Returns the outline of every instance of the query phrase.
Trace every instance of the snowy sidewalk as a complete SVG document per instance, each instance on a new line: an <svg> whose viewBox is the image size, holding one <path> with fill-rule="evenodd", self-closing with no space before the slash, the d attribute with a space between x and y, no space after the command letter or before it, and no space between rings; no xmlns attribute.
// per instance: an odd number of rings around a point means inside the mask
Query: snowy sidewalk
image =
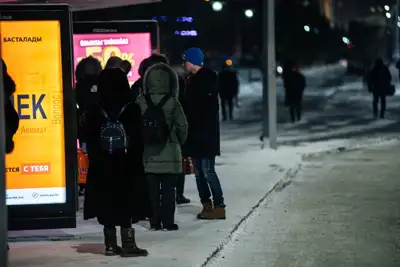
<svg viewBox="0 0 400 267"><path fill-rule="evenodd" d="M102 255L103 249L102 228L94 221L82 221L82 213L78 214L78 228L57 230L10 232L11 247L10 256L10 267L55 267L80 266L95 267L107 264L114 267L135 266L145 265L155 267L198 267L203 265L226 240L235 229L273 189L296 173L298 165L305 154L353 146L364 145L372 140L362 140L362 143L356 143L352 140L335 140L313 144L306 144L297 147L287 146L281 146L278 151L260 150L260 142L248 130L252 128L247 125L237 128L234 133L224 133L222 137L222 156L217 159L217 171L222 182L227 206L227 221L198 221L195 217L200 209L194 177L187 176L186 195L192 199L192 203L178 208L176 220L180 227L180 231L171 233L149 231L147 224L136 225L138 244L149 250L149 257L141 259L106 258ZM48 240L62 240L57 242Z"/></svg>
<svg viewBox="0 0 400 267"><path fill-rule="evenodd" d="M290 266L313 267L377 267L398 267L400 263L400 198L399 194L400 188L399 171L400 143L391 143L386 145L372 146L365 149L310 157L305 160L297 176L287 183L285 187L273 193L243 225L234 237L214 259L210 267L241 267L245 266L282 267Z"/></svg>
<svg viewBox="0 0 400 267"><path fill-rule="evenodd" d="M248 214L261 198L283 178L290 169L294 167L301 158L301 154L295 154L284 151L277 153L269 153L256 149L241 153L227 153L217 160L217 168L224 190L227 207L227 221L202 221L196 220L196 215L201 209L197 194L194 177L187 177L186 195L192 199L192 203L178 208L176 220L180 226L180 230L176 232L153 232L148 229L148 223L136 226L138 244L149 250L149 257L141 259L133 259L107 258L102 255L103 248L102 228L94 221L82 221L80 213L78 229L12 232L10 234L11 247L10 256L10 267L37 267L41 266L50 267L78 266L97 267L103 264L108 264L113 267L126 266L178 267L201 266L243 218ZM50 242L44 240L58 240L66 241ZM291 160L283 162L289 155Z"/></svg>
<svg viewBox="0 0 400 267"><path fill-rule="evenodd" d="M229 238L230 234L236 230L238 225L251 214L255 208L269 193L296 174L299 164L304 156L310 153L314 153L357 145L343 141L335 141L312 144L302 147L282 147L277 151L264 150L244 144L239 140L236 144L229 141L223 141L223 149L229 151L217 160L217 168L224 190L227 206L227 221L199 221L194 217L200 209L194 177L187 177L186 195L194 201L189 205L178 207L176 219L181 228L178 232L153 232L149 230L147 224L137 225L137 240L139 245L149 250L149 257L138 259L124 259L102 256L103 248L102 228L94 221L82 221L80 213L77 229L14 232L10 232L10 267L70 267L75 266L96 267L107 264L114 267L137 266L166 267L201 267ZM242 147L242 152L234 151L235 147Z"/></svg>

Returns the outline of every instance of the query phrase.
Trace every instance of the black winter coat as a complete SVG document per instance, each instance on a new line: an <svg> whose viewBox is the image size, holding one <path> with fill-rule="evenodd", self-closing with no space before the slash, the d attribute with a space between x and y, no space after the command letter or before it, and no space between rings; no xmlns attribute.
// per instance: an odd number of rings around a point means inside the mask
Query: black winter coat
<svg viewBox="0 0 400 267"><path fill-rule="evenodd" d="M370 71L368 79L369 83L369 91L373 93L374 94L385 95L388 89L391 84L391 80L392 80L391 74L387 66L383 65L375 65L371 71Z"/></svg>
<svg viewBox="0 0 400 267"><path fill-rule="evenodd" d="M139 96L142 92L142 88L143 80L140 76L140 78L132 84L131 89L131 101L135 102Z"/></svg>
<svg viewBox="0 0 400 267"><path fill-rule="evenodd" d="M97 76L87 76L86 78L76 83L75 92L76 101L77 105L76 110L78 126L78 139L82 142L86 141L85 140L80 122L83 114L92 106L97 103L98 99L97 94Z"/></svg>
<svg viewBox="0 0 400 267"><path fill-rule="evenodd" d="M189 78L185 94L183 97L183 105L189 127L188 136L185 144L183 148L183 155L189 157L214 157L220 155L220 140L219 117L218 84L218 74L214 71L208 68L203 68L196 73L196 74Z"/></svg>
<svg viewBox="0 0 400 267"><path fill-rule="evenodd" d="M306 85L306 80L305 76L298 71L291 70L289 71L285 71L282 76L284 84L285 92L285 102L290 105L295 104L299 101L301 101Z"/></svg>
<svg viewBox="0 0 400 267"><path fill-rule="evenodd" d="M100 128L105 119L101 113L98 106L94 106L87 112L84 125L85 135L87 138L87 146L89 158L89 166L85 193L84 212L84 219L89 219L97 217L100 224L112 224L119 225L126 222L127 218L133 218L134 220L143 216L141 204L143 205L141 197L142 192L146 189L144 181L143 152L143 144L141 132L141 112L139 108L136 104L130 104L120 116L120 120L124 127L130 142L127 153L109 155L108 153L101 150L99 142L99 138ZM113 113L118 113L120 109L113 111L106 111Z"/></svg>
<svg viewBox="0 0 400 267"><path fill-rule="evenodd" d="M237 96L239 89L239 83L236 71L229 69L225 69L219 73L219 92L221 99L231 99Z"/></svg>
<svg viewBox="0 0 400 267"><path fill-rule="evenodd" d="M10 99L14 92L16 87L15 83L12 79L7 72L7 68L4 62L2 60L3 67L4 89L4 96L5 100L4 101L5 123L5 140L6 152L7 154L11 153L14 149L14 143L13 138L18 129L19 125L19 117Z"/></svg>
<svg viewBox="0 0 400 267"><path fill-rule="evenodd" d="M6 152L7 154L11 153L14 149L14 143L13 138L18 129L19 125L19 117L10 100L7 100L5 104L5 125L6 129L5 134L6 138L5 142L6 148Z"/></svg>

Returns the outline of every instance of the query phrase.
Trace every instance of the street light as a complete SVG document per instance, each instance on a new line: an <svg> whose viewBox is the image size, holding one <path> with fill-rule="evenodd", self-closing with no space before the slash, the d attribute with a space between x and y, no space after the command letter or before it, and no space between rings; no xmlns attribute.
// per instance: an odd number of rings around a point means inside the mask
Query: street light
<svg viewBox="0 0 400 267"><path fill-rule="evenodd" d="M212 7L214 11L218 12L222 10L223 8L223 4L221 3L222 2L216 1L212 3Z"/></svg>
<svg viewBox="0 0 400 267"><path fill-rule="evenodd" d="M252 18L254 16L254 12L250 9L246 9L248 10L245 10L245 16L248 18Z"/></svg>

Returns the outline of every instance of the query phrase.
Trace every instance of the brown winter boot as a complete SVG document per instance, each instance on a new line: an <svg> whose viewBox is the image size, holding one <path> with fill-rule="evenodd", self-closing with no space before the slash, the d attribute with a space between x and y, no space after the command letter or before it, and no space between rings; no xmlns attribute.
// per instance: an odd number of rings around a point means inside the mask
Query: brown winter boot
<svg viewBox="0 0 400 267"><path fill-rule="evenodd" d="M103 229L104 235L105 251L105 255L107 256L111 256L120 255L122 250L122 248L117 245L117 240L116 229L114 228L105 228Z"/></svg>
<svg viewBox="0 0 400 267"><path fill-rule="evenodd" d="M225 207L215 207L212 212L212 215L213 219L218 220L225 220L226 218L226 211Z"/></svg>
<svg viewBox="0 0 400 267"><path fill-rule="evenodd" d="M205 220L225 220L226 218L226 212L225 208L219 207L215 207L212 211L206 214L202 219Z"/></svg>
<svg viewBox="0 0 400 267"><path fill-rule="evenodd" d="M209 217L211 212L212 212L213 208L213 203L211 202L204 202L206 203L202 203L203 207L202 212L197 215L197 219L202 219L200 220L207 218L205 217Z"/></svg>
<svg viewBox="0 0 400 267"><path fill-rule="evenodd" d="M148 255L148 251L144 249L140 249L136 244L135 237L135 230L131 228L121 228L122 249L121 257L139 257L146 256Z"/></svg>

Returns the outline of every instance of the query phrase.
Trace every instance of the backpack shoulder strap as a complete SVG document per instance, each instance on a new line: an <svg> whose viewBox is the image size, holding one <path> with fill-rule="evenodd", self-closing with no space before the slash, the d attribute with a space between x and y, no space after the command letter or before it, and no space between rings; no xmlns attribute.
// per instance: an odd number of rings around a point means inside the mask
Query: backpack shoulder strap
<svg viewBox="0 0 400 267"><path fill-rule="evenodd" d="M130 102L126 104L121 108L121 109L116 118L118 119L123 113L130 104Z"/></svg>
<svg viewBox="0 0 400 267"><path fill-rule="evenodd" d="M147 105L147 107L154 107L155 105L150 96L151 95L146 94L144 97Z"/></svg>
<svg viewBox="0 0 400 267"><path fill-rule="evenodd" d="M100 110L102 114L105 118L105 119L109 120L110 118L103 108L100 108Z"/></svg>
<svg viewBox="0 0 400 267"><path fill-rule="evenodd" d="M165 95L160 101L157 105L157 107L161 108L162 107L166 104L166 102L172 97L169 95Z"/></svg>

